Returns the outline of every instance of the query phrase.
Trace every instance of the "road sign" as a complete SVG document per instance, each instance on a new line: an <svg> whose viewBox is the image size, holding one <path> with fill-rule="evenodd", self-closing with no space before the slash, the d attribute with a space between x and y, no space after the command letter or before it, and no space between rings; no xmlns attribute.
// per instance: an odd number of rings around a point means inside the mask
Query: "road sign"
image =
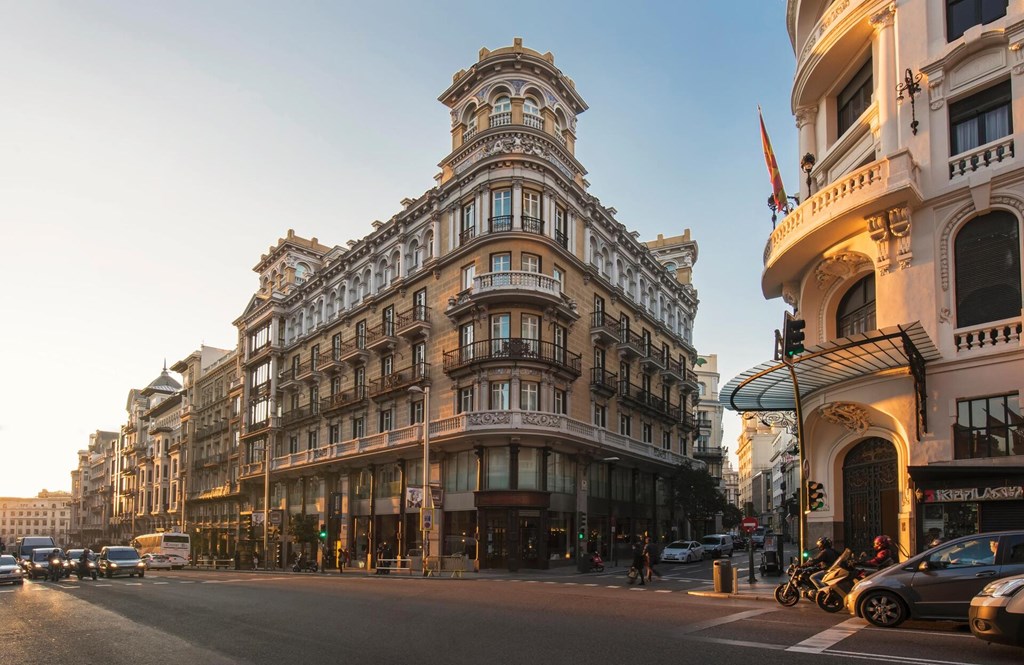
<svg viewBox="0 0 1024 665"><path fill-rule="evenodd" d="M744 531L750 532L754 531L758 527L759 523L757 518L752 517L748 517L742 519L741 524Z"/></svg>

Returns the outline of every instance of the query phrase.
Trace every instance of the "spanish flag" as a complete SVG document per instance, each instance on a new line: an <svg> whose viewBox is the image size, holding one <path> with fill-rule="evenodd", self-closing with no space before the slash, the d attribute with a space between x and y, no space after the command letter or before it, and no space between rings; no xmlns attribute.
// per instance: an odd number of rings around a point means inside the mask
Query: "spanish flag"
<svg viewBox="0 0 1024 665"><path fill-rule="evenodd" d="M760 106L758 108L762 145L766 164L769 174L772 186L772 196L776 206L776 210L780 212L785 212L789 210L789 203L784 189L782 180L768 135L765 126Z"/></svg>

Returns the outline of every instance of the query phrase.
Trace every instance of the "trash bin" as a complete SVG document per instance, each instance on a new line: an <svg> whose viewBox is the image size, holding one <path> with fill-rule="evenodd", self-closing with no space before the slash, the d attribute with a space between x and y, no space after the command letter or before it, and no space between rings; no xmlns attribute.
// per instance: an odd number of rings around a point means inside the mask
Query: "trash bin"
<svg viewBox="0 0 1024 665"><path fill-rule="evenodd" d="M730 560L726 559L718 559L713 562L713 573L714 591L721 593L733 593L732 582L732 565Z"/></svg>

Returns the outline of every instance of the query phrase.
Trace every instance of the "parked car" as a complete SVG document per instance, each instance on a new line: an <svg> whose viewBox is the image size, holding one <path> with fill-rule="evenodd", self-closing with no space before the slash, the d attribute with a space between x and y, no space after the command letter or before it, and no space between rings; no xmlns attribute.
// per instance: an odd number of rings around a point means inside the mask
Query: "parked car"
<svg viewBox="0 0 1024 665"><path fill-rule="evenodd" d="M876 627L894 627L908 619L946 620L967 621L972 600L987 584L999 579L1024 573L1024 531L1008 531L967 536L949 541L898 564L874 573L857 584L846 598L846 607L850 613L864 618Z"/></svg>
<svg viewBox="0 0 1024 665"><path fill-rule="evenodd" d="M150 553L141 556L141 560L145 563L146 570L153 570L158 569L171 570L173 565L170 559L167 555Z"/></svg>
<svg viewBox="0 0 1024 665"><path fill-rule="evenodd" d="M171 564L172 569L178 570L182 569L187 566L189 562L185 557L175 554L168 554L167 557Z"/></svg>
<svg viewBox="0 0 1024 665"><path fill-rule="evenodd" d="M704 550L702 545L695 541L675 541L668 544L662 551L660 559L663 562L671 562L676 561L686 563L694 561L701 561L704 557Z"/></svg>
<svg viewBox="0 0 1024 665"><path fill-rule="evenodd" d="M145 569L145 564L134 547L126 546L107 546L102 548L98 560L99 574L110 578L116 575L123 575L144 577Z"/></svg>
<svg viewBox="0 0 1024 665"><path fill-rule="evenodd" d="M716 534L703 537L701 541L704 552L714 558L725 556L731 557L733 553L733 542L730 536L722 534Z"/></svg>
<svg viewBox="0 0 1024 665"><path fill-rule="evenodd" d="M990 582L972 599L969 614L970 629L975 636L985 641L1014 646L1024 647L1024 574L1003 578Z"/></svg>
<svg viewBox="0 0 1024 665"><path fill-rule="evenodd" d="M37 547L31 551L31 555L23 564L26 573L30 579L40 578L45 579L49 577L50 571L50 560L53 552L58 552L60 557L61 573L61 577L65 576L63 568L66 558L60 548L50 547Z"/></svg>
<svg viewBox="0 0 1024 665"><path fill-rule="evenodd" d="M0 583L10 583L18 585L22 585L24 581L24 572L13 555L0 555Z"/></svg>

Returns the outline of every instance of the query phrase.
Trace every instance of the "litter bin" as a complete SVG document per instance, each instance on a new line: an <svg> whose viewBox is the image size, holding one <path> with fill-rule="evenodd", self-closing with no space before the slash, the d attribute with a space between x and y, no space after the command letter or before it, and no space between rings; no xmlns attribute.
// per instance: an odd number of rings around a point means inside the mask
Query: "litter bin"
<svg viewBox="0 0 1024 665"><path fill-rule="evenodd" d="M713 573L714 591L721 593L733 593L732 582L732 568L731 561L724 559L718 559L713 562Z"/></svg>

